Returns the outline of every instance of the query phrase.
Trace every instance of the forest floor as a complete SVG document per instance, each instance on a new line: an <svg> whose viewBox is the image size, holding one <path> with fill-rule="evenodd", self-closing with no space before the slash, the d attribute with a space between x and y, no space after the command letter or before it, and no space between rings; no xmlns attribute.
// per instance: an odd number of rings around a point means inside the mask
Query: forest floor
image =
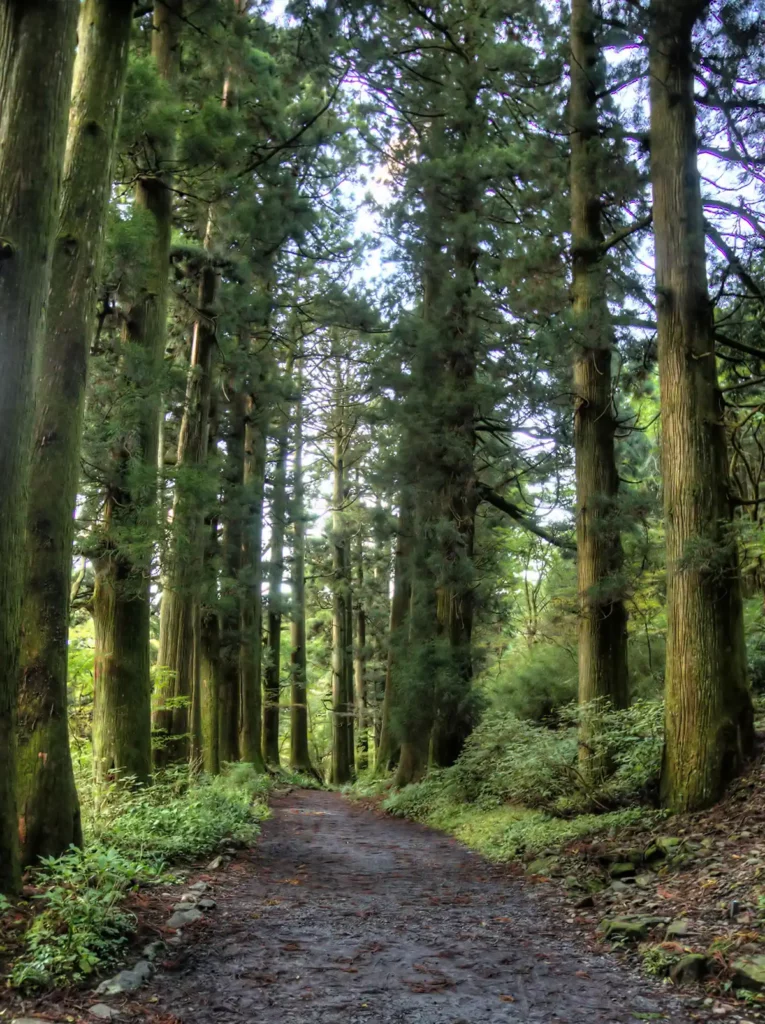
<svg viewBox="0 0 765 1024"><path fill-rule="evenodd" d="M692 1012L676 993L640 976L631 966L606 953L570 924L551 887L532 885L511 867L494 865L450 838L415 823L384 816L334 793L297 790L276 796L256 847L241 851L224 870L204 874L218 908L184 931L184 943L169 950L149 986L133 995L108 998L105 1003L124 1020L141 1020L151 1024L271 1024L500 1024L625 1024L639 1020L714 1020L717 1015ZM41 1016L53 1021L96 1020L89 1008L105 999L81 992L16 1005L9 1016ZM150 897L165 904L143 907L143 936L168 932L161 924L176 893L166 892Z"/></svg>

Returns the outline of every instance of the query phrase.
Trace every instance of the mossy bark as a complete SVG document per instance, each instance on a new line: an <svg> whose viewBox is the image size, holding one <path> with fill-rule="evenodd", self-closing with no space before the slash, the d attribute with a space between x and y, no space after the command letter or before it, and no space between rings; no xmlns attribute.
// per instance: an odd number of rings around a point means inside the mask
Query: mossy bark
<svg viewBox="0 0 765 1024"><path fill-rule="evenodd" d="M204 575L204 498L199 492L199 472L205 465L208 453L213 363L216 341L214 308L217 294L218 275L209 263L202 270L198 298L200 312L194 326L184 408L178 442L177 461L178 475L173 506L172 532L160 613L160 628L157 675L165 682L152 716L153 732L162 742L155 752L155 760L164 764L185 759L189 752L186 737L195 731L189 727L187 708L198 706L201 627L201 593ZM208 221L205 249L210 252L212 234L212 213ZM171 707L162 707L166 695L172 699Z"/></svg>
<svg viewBox="0 0 765 1024"><path fill-rule="evenodd" d="M354 615L353 655L354 669L354 693L356 717L356 772L366 771L369 766L369 701L367 671L367 657L366 614L363 597L364 573L363 550L363 538L361 530L358 530L354 549L355 577L357 588Z"/></svg>
<svg viewBox="0 0 765 1024"><path fill-rule="evenodd" d="M39 856L55 856L81 841L80 816L70 757L67 718L67 647L74 509L77 493L87 362L95 326L96 290L100 276L103 229L111 185L111 166L118 125L132 21L132 0L87 0L81 5L58 231L54 248L47 318L35 387L36 407L27 528L27 572L24 589L18 736L19 752L18 800L22 831L22 862L34 863Z"/></svg>
<svg viewBox="0 0 765 1024"><path fill-rule="evenodd" d="M244 393L233 388L230 402L226 446L225 480L221 518L223 526L222 553L223 573L220 596L221 635L220 640L219 705L219 757L222 762L236 761L239 757L239 714L242 596L241 587L242 551L244 532L243 512L245 508L244 490L246 414L246 399Z"/></svg>
<svg viewBox="0 0 765 1024"><path fill-rule="evenodd" d="M622 550L617 507L619 481L614 440L616 428L612 372L613 333L606 295L606 272L603 264L601 216L604 184L602 180L603 147L598 124L598 99L604 85L603 58L595 38L595 13L591 0L572 0L569 117L571 129L571 161L572 313L575 351L573 373L575 398L574 439L576 470L578 596L579 604L579 704L601 701L619 709L628 702L627 650L627 616L622 591ZM580 767L588 774L601 771L592 758L598 715L584 718L580 730Z"/></svg>
<svg viewBox="0 0 765 1024"><path fill-rule="evenodd" d="M261 695L262 669L262 518L266 456L266 417L260 384L256 382L246 397L246 412L244 458L244 498L247 514L242 540L241 586L240 671L239 683L240 701L239 746L241 759L254 765L257 771L265 771L262 749L262 699Z"/></svg>
<svg viewBox="0 0 765 1024"><path fill-rule="evenodd" d="M59 208L66 137L67 113L71 90L78 5L62 4L51 6L46 0L7 0L0 8L0 360L0 419L3 441L0 451L0 625L0 749L3 753L3 767L0 773L0 891L13 891L19 883L19 830L25 839L26 823L17 817L16 739L20 633L24 571L25 537L35 364L43 338L45 306L50 282L53 245ZM38 769L25 763L21 780L25 788ZM50 752L54 760L62 754L58 748Z"/></svg>
<svg viewBox="0 0 765 1024"><path fill-rule="evenodd" d="M410 558L411 548L412 511L407 497L402 496L399 512L394 561L393 595L391 599L384 696L381 716L382 720L376 758L376 771L381 774L391 769L398 760L400 745L393 727L397 676L401 664L403 643L408 631L408 618L411 600Z"/></svg>
<svg viewBox="0 0 765 1024"><path fill-rule="evenodd" d="M103 552L98 558L94 604L96 643L98 726L94 720L94 760L97 780L104 782L116 771L147 779L151 772L150 743L142 734L151 732L149 627L152 548L156 529L156 471L158 463L160 400L156 389L165 349L172 219L172 166L175 147L153 147L151 166L144 168L136 181L135 204L144 211L148 234L145 278L128 313L122 370L126 385L137 392L138 425L134 435L115 445L102 540ZM152 53L159 74L173 88L179 74L183 0L162 0L154 6ZM146 542L140 551L120 550L119 533L122 528L145 535ZM145 649L135 651L135 644L145 645Z"/></svg>
<svg viewBox="0 0 765 1024"><path fill-rule="evenodd" d="M282 587L284 576L284 547L287 505L286 484L286 471L289 424L289 411L279 412L279 420L276 432L276 449L271 496L271 535L268 578L267 651L264 685L263 729L263 751L266 764L271 767L278 767L280 762L281 637L282 629ZM288 384L291 373L291 357L284 373L284 381Z"/></svg>
<svg viewBox="0 0 765 1024"><path fill-rule="evenodd" d="M706 272L705 231L697 160L692 32L708 5L697 0L653 0L650 9L651 176L653 185L658 326L658 356L660 381L667 581L666 719L661 791L664 804L678 811L693 811L714 803L752 750L754 738L752 705L746 675L742 601L737 549L732 529L724 407L717 379L713 319Z"/></svg>
<svg viewBox="0 0 765 1024"><path fill-rule="evenodd" d="M351 780L353 773L353 680L351 615L350 611L351 589L347 531L345 520L346 480L345 462L347 443L340 370L340 355L336 359L336 371L333 471L333 502L331 544L332 549L333 587L332 622L332 739L331 782L336 785L343 785Z"/></svg>
<svg viewBox="0 0 765 1024"><path fill-rule="evenodd" d="M290 764L293 769L310 774L315 774L311 761L308 740L306 621L305 568L305 515L303 469L303 421L302 376L299 380L300 393L296 406L294 436L293 499L293 547L291 637Z"/></svg>

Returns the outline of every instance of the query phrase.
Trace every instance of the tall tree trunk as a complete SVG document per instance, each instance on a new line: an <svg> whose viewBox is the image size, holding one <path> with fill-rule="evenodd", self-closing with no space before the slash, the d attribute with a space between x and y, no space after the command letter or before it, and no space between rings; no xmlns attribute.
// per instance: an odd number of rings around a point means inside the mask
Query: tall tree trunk
<svg viewBox="0 0 765 1024"><path fill-rule="evenodd" d="M25 832L26 822L17 820L16 779L16 739L19 668L20 616L23 586L32 399L36 358L43 338L45 305L51 277L51 261L59 204L66 139L66 118L71 91L78 5L51 5L44 0L7 0L0 8L0 357L0 423L3 441L0 451L0 656L2 668L0 687L0 746L5 764L0 775L0 892L15 889L19 880L18 834ZM50 753L66 773L67 765L58 747ZM22 770L22 786L32 772L28 765ZM31 723L22 721L22 727L29 736ZM48 751L40 751L44 763Z"/></svg>
<svg viewBox="0 0 765 1024"><path fill-rule="evenodd" d="M262 395L262 381L257 381L246 396L246 406L244 480L244 495L247 511L242 544L241 587L242 596L240 642L240 701L239 746L242 760L254 765L257 771L265 771L262 746L262 704L261 691L262 669L262 523L267 437L266 417Z"/></svg>
<svg viewBox="0 0 765 1024"><path fill-rule="evenodd" d="M338 356L338 382L335 399L333 474L332 551L333 581L332 648L332 712L333 716L331 782L337 786L350 782L353 772L352 717L352 637L349 633L350 617L350 586L346 528L344 507L346 498L345 469L346 441Z"/></svg>
<svg viewBox="0 0 765 1024"><path fill-rule="evenodd" d="M22 863L34 863L39 856L57 856L82 839L79 808L70 757L67 717L67 665L74 508L77 493L87 362L95 326L96 291L100 276L103 229L111 184L111 165L118 125L132 21L132 0L88 0L81 6L58 232L54 248L46 326L35 388L36 406L27 527L27 572L24 587L18 734L18 810L22 821Z"/></svg>
<svg viewBox="0 0 765 1024"><path fill-rule="evenodd" d="M94 599L96 650L95 706L93 740L96 778L104 782L117 770L146 780L151 770L150 742L143 735L151 731L150 663L150 586L157 497L156 470L158 465L160 405L156 385L165 349L172 214L172 145L169 152L155 146L153 166L142 173L136 184L135 204L146 212L150 232L144 281L127 318L127 346L122 368L130 387L138 391L139 424L134 438L117 445L113 462L113 480L108 492L102 555L98 558ZM152 51L158 74L173 88L179 72L183 0L162 0L154 5ZM147 531L147 542L142 552L119 551L119 539L111 532L113 527ZM177 709L188 737L188 707ZM187 741L182 756L189 755Z"/></svg>
<svg viewBox="0 0 765 1024"><path fill-rule="evenodd" d="M244 393L233 388L229 411L229 425L226 440L226 476L222 509L223 535L223 574L220 603L221 612L219 730L219 760L230 762L239 758L239 711L242 596L241 590L242 549L244 533L243 513L245 508L244 495L246 401Z"/></svg>
<svg viewBox="0 0 765 1024"><path fill-rule="evenodd" d="M742 602L737 549L732 529L723 402L717 379L712 309L707 285L704 222L697 162L692 31L707 5L699 0L652 0L650 11L651 174L653 184L658 322L658 357L661 394L662 446L667 563L666 737L661 787L663 803L678 811L698 810L716 801L753 747L752 706L746 676Z"/></svg>
<svg viewBox="0 0 765 1024"><path fill-rule="evenodd" d="M363 591L364 581L363 548L363 536L359 528L354 548L357 590L354 619L355 623L355 634L353 646L354 666L354 686L356 717L356 768L358 772L366 771L369 766L369 718L367 674L367 622Z"/></svg>
<svg viewBox="0 0 765 1024"><path fill-rule="evenodd" d="M294 439L293 536L291 643L290 757L290 768L309 774L314 774L309 751L308 734L307 679L305 567L305 515L303 469L303 413L302 372L298 381L298 396L295 415Z"/></svg>
<svg viewBox="0 0 765 1024"><path fill-rule="evenodd" d="M220 769L218 721L220 657L220 622L218 613L217 590L214 567L217 561L218 549L218 522L214 517L208 525L208 540L205 552L206 569L205 578L212 577L211 595L202 604L200 620L200 675L199 673L202 761L204 769L208 774L218 774Z"/></svg>
<svg viewBox="0 0 765 1024"><path fill-rule="evenodd" d="M176 490L173 505L172 532L160 612L160 627L157 676L164 680L153 715L153 731L164 741L156 750L156 762L165 764L183 760L187 747L185 736L188 729L185 707L176 703L179 699L195 706L195 697L198 693L200 660L197 641L201 641L201 592L203 573L205 495L199 494L199 471L207 462L213 367L216 339L214 312L218 283L217 272L209 264L204 267L199 285L198 304L200 312L194 327L184 409L178 441ZM212 243L213 222L211 209L208 220L204 246L209 255ZM172 698L171 707L162 707L164 697Z"/></svg>
<svg viewBox="0 0 765 1024"><path fill-rule="evenodd" d="M406 636L411 599L411 584L410 571L412 512L408 497L402 494L400 501L394 563L393 596L391 601L385 683L380 737L377 752L376 770L380 773L390 770L398 758L400 745L396 737L393 722L396 699L396 685L402 661L402 647Z"/></svg>
<svg viewBox="0 0 765 1024"><path fill-rule="evenodd" d="M603 149L598 125L598 100L604 81L602 55L594 37L596 16L591 0L573 0L571 14L570 102L571 159L572 311L575 334L574 379L575 404L574 427L577 506L577 556L579 607L579 704L602 700L619 709L628 705L627 650L627 616L621 588L622 555L617 503L619 482L614 443L616 426L611 373L613 334L607 302L601 247L603 239L601 226ZM591 761L598 717L585 715L580 728L580 761L584 771L597 774L603 766Z"/></svg>
<svg viewBox="0 0 765 1024"><path fill-rule="evenodd" d="M271 504L271 533L268 581L268 654L265 675L263 724L263 750L266 763L272 767L278 767L280 762L280 690L281 674L282 586L284 575L284 545L286 522L286 471L289 423L289 400L285 395L286 409L280 416L276 434L276 445ZM289 385L292 360L290 356L284 375L284 384Z"/></svg>

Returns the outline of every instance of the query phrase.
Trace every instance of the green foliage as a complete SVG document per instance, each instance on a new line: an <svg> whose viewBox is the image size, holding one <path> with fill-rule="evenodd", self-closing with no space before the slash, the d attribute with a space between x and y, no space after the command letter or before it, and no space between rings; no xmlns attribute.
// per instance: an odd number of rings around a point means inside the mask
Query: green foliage
<svg viewBox="0 0 765 1024"><path fill-rule="evenodd" d="M649 946L642 951L642 966L646 974L656 977L664 977L668 975L672 967L679 958L679 953L659 946Z"/></svg>
<svg viewBox="0 0 765 1024"><path fill-rule="evenodd" d="M13 986L22 988L82 981L97 969L116 961L134 925L134 917L120 906L127 892L156 877L156 868L124 856L116 850L98 844L86 850L72 849L61 857L45 859L34 880L46 890L37 897L44 907L27 932L25 952L13 967L10 980Z"/></svg>
<svg viewBox="0 0 765 1024"><path fill-rule="evenodd" d="M220 777L190 776L187 767L162 772L150 787L132 788L125 779L113 785L107 793L96 794L91 784L82 784L87 762L79 762L81 804L88 846L83 850L72 849L63 856L44 860L34 879L42 891L37 898L44 907L27 932L24 952L12 967L11 985L26 989L48 985L80 983L97 970L117 962L136 921L122 905L126 895L140 885L160 881L165 865L200 857L212 852L224 838L251 843L257 834L258 824L268 813L264 802L270 783L267 777L257 774L250 764L228 765Z"/></svg>

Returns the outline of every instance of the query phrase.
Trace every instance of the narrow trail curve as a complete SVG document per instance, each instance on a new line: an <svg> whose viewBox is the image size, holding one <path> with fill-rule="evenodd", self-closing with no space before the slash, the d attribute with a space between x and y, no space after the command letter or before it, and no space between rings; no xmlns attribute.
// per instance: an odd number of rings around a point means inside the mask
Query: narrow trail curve
<svg viewBox="0 0 765 1024"><path fill-rule="evenodd" d="M688 1020L677 1001L609 958L590 953L576 937L563 935L545 916L544 902L532 889L443 835L409 822L383 818L332 793L301 791L277 798L249 865L216 896L219 908L210 939L195 947L190 965L182 972L160 976L152 987L163 1010L186 1024L363 1024L537 1024L623 1024L641 1019Z"/></svg>

